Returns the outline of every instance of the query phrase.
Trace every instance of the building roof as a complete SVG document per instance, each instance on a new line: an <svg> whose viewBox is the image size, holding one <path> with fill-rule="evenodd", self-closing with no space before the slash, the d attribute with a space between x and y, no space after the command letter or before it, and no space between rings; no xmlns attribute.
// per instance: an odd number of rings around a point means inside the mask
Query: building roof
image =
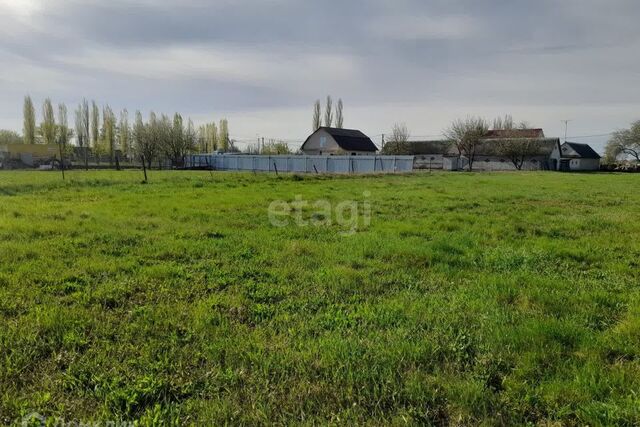
<svg viewBox="0 0 640 427"><path fill-rule="evenodd" d="M544 138L545 136L543 130L544 129L536 128L534 129L499 129L489 130L484 138L490 139L509 138Z"/></svg>
<svg viewBox="0 0 640 427"><path fill-rule="evenodd" d="M566 142L566 144L577 153L580 158L591 159L599 159L602 157L587 144L576 143L572 142ZM571 157L569 156L563 156L564 157Z"/></svg>
<svg viewBox="0 0 640 427"><path fill-rule="evenodd" d="M441 154L443 155L448 153L451 145L452 145L450 141L442 140L434 140L430 141L411 141L406 144L407 148L406 150L408 155L429 155L434 154L438 155Z"/></svg>
<svg viewBox="0 0 640 427"><path fill-rule="evenodd" d="M347 129L342 129L327 127L320 127L319 129L307 138L301 147L301 151L303 149L307 141L316 133L323 130L330 134L336 142L340 148L346 151L365 151L376 152L378 149L371 139L359 130Z"/></svg>
<svg viewBox="0 0 640 427"><path fill-rule="evenodd" d="M499 146L499 138L495 139L482 139L476 148L476 156L501 156ZM559 138L522 138L522 140L528 140L537 143L537 149L538 153L537 156L549 156L559 144Z"/></svg>

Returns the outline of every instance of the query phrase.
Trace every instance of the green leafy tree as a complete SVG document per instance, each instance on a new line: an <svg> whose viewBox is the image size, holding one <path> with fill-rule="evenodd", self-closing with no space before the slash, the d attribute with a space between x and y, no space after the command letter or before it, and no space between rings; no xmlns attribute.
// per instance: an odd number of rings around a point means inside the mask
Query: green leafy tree
<svg viewBox="0 0 640 427"><path fill-rule="evenodd" d="M606 161L611 162L621 159L631 159L636 162L640 162L640 120L633 122L629 129L620 130L613 133L605 148L605 157Z"/></svg>
<svg viewBox="0 0 640 427"><path fill-rule="evenodd" d="M134 153L139 158L141 162L146 162L146 165L149 169L158 152L159 148L154 132L157 132L157 121L155 113L151 112L150 115L149 122L145 124L140 111L136 111L132 134L133 138Z"/></svg>
<svg viewBox="0 0 640 427"><path fill-rule="evenodd" d="M218 149L224 152L228 152L230 148L230 140L228 127L228 123L227 119L221 119L218 130L219 131L218 142Z"/></svg>
<svg viewBox="0 0 640 427"><path fill-rule="evenodd" d="M23 131L24 143L29 144L35 144L36 140L36 122L35 109L32 101L30 96L25 96L24 100L23 111Z"/></svg>
<svg viewBox="0 0 640 427"><path fill-rule="evenodd" d="M9 130L0 129L0 145L11 144L20 144L24 142L23 137L16 132Z"/></svg>
<svg viewBox="0 0 640 427"><path fill-rule="evenodd" d="M127 109L123 109L120 114L120 118L118 128L118 138L119 146L126 158L129 158L131 154L131 132L129 124L129 115Z"/></svg>
<svg viewBox="0 0 640 427"><path fill-rule="evenodd" d="M54 144L57 142L56 139L57 128L55 118L53 106L51 101L48 97L43 104L43 120L40 126L40 130L43 141L46 144Z"/></svg>
<svg viewBox="0 0 640 427"><path fill-rule="evenodd" d="M108 105L103 108L103 120L101 136L102 136L102 143L103 149L109 156L110 166L114 166L113 165L115 158L115 150L116 128L116 121L115 116L111 108Z"/></svg>
<svg viewBox="0 0 640 427"><path fill-rule="evenodd" d="M91 143L92 147L96 148L99 144L100 135L99 130L100 114L99 109L95 101L92 101L91 106L90 124L91 132Z"/></svg>

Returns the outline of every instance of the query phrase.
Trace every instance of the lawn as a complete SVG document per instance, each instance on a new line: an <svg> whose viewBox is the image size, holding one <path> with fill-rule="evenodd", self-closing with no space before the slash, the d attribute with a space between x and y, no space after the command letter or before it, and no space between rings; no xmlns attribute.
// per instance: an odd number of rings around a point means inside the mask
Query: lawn
<svg viewBox="0 0 640 427"><path fill-rule="evenodd" d="M138 421L140 425L175 424L309 424L474 425L478 424L639 425L640 415L640 178L634 175L534 173L440 173L403 176L340 177L192 172L150 172L148 184L141 184L141 172L70 172L65 182L54 172L0 172L0 424L9 424L32 412L67 420ZM306 227L279 212L280 227L272 224L268 206L275 200L292 202L327 200L333 209L328 215L309 204L300 211ZM357 201L358 221L338 221L340 202Z"/></svg>

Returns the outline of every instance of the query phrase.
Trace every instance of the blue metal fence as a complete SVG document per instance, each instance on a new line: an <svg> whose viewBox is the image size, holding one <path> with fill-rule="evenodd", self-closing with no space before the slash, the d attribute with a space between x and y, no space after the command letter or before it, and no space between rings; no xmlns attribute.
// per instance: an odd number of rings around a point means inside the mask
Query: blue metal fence
<svg viewBox="0 0 640 427"><path fill-rule="evenodd" d="M270 156L264 155L216 154L199 154L186 156L185 167L190 168L206 168L216 170L280 172L353 174L380 173L409 172L413 170L414 156L325 156L285 155Z"/></svg>

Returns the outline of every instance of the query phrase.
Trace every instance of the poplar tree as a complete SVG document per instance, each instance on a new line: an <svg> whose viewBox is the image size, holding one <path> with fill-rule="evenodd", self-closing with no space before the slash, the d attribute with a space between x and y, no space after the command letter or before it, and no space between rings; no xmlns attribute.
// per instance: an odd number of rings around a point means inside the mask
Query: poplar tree
<svg viewBox="0 0 640 427"><path fill-rule="evenodd" d="M343 104L342 99L339 99L336 108L336 128L343 128L344 121L343 112Z"/></svg>
<svg viewBox="0 0 640 427"><path fill-rule="evenodd" d="M23 125L23 136L25 144L35 144L36 124L35 109L32 101L30 96L26 95L24 99L23 114L24 118Z"/></svg>
<svg viewBox="0 0 640 427"><path fill-rule="evenodd" d="M56 144L56 125L54 112L53 107L51 100L48 97L43 104L43 120L41 124L40 129L41 135L45 144Z"/></svg>
<svg viewBox="0 0 640 427"><path fill-rule="evenodd" d="M327 127L331 127L333 123L333 108L332 104L333 102L331 96L327 96L325 108L324 120L326 128Z"/></svg>

